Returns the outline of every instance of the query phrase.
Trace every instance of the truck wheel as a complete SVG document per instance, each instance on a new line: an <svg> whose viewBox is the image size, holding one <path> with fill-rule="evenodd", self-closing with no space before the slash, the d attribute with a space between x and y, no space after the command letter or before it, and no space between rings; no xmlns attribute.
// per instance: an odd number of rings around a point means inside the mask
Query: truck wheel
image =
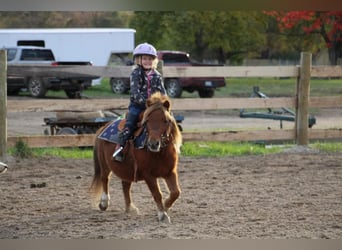
<svg viewBox="0 0 342 250"><path fill-rule="evenodd" d="M182 88L178 79L169 79L165 80L165 86L167 93L167 95L171 97L172 98L177 98L181 97L182 92Z"/></svg>
<svg viewBox="0 0 342 250"><path fill-rule="evenodd" d="M33 77L28 80L28 89L31 96L36 97L44 97L47 91L46 87L44 85L43 79L41 78L37 78Z"/></svg>
<svg viewBox="0 0 342 250"><path fill-rule="evenodd" d="M204 90L198 90L199 96L202 98L210 98L214 96L214 89L206 89Z"/></svg>
<svg viewBox="0 0 342 250"><path fill-rule="evenodd" d="M124 78L111 78L110 80L110 84L112 92L116 94L123 94L127 93L129 88Z"/></svg>

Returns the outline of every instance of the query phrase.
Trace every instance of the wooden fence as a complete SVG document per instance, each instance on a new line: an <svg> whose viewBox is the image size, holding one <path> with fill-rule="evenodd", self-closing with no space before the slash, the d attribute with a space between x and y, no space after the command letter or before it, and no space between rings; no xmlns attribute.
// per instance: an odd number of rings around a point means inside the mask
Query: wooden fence
<svg viewBox="0 0 342 250"><path fill-rule="evenodd" d="M238 66L228 67L162 67L163 77L221 76L226 77L292 77L297 79L297 92L295 97L263 99L259 98L223 98L195 99L185 98L172 100L173 110L204 110L258 108L269 108L292 107L296 109L296 116L295 129L287 130L230 131L224 132L213 131L209 132L183 132L183 141L245 141L268 140L294 140L300 145L307 145L310 139L321 139L342 138L342 129L308 129L308 107L342 107L342 96L318 97L310 97L310 77L342 77L342 66L311 66L311 54L303 52L301 56L301 64L297 66L269 66L242 67ZM57 111L64 110L91 111L111 109L125 109L129 103L127 99L88 99L74 100L70 99L60 100L45 100L41 99L16 101L12 100L7 100L7 109L13 112L26 111ZM31 136L5 137L7 140L0 142L4 144L1 149L3 154L6 147L13 147L18 139L25 142L31 147L58 147L89 146L93 145L94 135L86 135ZM45 75L49 72L55 75L63 76L72 74L89 75L96 75L106 77L119 76L128 77L131 67L97 67L91 66L71 67L32 67L28 66L21 69L28 74ZM2 110L0 114L0 135L6 136L6 111ZM13 66L8 68L8 73L18 72L19 67ZM3 89L4 80L3 78L0 83L0 93ZM2 72L2 76L7 75Z"/></svg>

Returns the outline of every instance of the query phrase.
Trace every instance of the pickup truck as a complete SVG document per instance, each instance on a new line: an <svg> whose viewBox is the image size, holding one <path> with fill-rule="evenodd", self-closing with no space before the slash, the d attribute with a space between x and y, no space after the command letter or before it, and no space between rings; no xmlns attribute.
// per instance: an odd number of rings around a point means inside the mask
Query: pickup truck
<svg viewBox="0 0 342 250"><path fill-rule="evenodd" d="M167 91L168 96L173 98L177 98L181 97L183 91L191 92L198 91L200 98L210 98L214 96L214 91L218 88L227 86L226 85L224 77L183 77L179 78L164 78L164 84ZM190 58L188 53L180 51L161 50L157 52L158 59L163 61L164 66L187 66L191 67L210 66L222 66L224 65L207 64L203 64L192 62ZM112 92L119 94L127 93L130 87L129 78L111 78L110 81ZM128 65L126 60L123 59L123 64Z"/></svg>
<svg viewBox="0 0 342 250"><path fill-rule="evenodd" d="M48 90L58 91L63 90L69 98L79 98L82 91L92 85L92 80L100 77L97 76L91 77L81 77L79 76L63 78L59 77L39 77L20 74L7 75L7 95L17 95L20 91L25 90L29 92L31 96L39 98L40 97L44 97ZM16 47L6 47L7 55L7 66L16 65L49 65L53 66L64 65L92 65L91 62L56 61L53 53L51 49L31 46L20 46Z"/></svg>

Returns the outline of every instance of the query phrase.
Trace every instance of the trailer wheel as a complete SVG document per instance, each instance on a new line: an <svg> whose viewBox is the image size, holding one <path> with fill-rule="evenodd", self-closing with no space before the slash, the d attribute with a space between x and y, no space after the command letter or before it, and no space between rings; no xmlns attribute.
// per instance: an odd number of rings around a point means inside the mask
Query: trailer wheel
<svg viewBox="0 0 342 250"><path fill-rule="evenodd" d="M126 82L128 81L123 78L111 78L110 80L110 84L112 92L116 94L124 94L128 92L129 88L129 83Z"/></svg>
<svg viewBox="0 0 342 250"><path fill-rule="evenodd" d="M28 89L31 96L39 98L40 97L44 97L47 91L46 86L45 88L43 80L44 79L40 78L33 77L28 80Z"/></svg>
<svg viewBox="0 0 342 250"><path fill-rule="evenodd" d="M165 80L165 86L167 93L167 95L171 97L172 98L177 98L181 97L182 92L182 88L178 79L169 79Z"/></svg>
<svg viewBox="0 0 342 250"><path fill-rule="evenodd" d="M56 134L59 135L76 135L78 134L77 131L70 127L64 127L59 130L58 131Z"/></svg>

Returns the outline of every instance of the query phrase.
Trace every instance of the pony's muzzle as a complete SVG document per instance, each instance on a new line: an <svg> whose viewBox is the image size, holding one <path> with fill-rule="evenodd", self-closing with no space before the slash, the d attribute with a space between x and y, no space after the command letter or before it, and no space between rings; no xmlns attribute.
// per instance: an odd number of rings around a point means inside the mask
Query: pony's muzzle
<svg viewBox="0 0 342 250"><path fill-rule="evenodd" d="M149 151L154 152L159 152L161 147L161 143L160 140L149 140L147 144Z"/></svg>

